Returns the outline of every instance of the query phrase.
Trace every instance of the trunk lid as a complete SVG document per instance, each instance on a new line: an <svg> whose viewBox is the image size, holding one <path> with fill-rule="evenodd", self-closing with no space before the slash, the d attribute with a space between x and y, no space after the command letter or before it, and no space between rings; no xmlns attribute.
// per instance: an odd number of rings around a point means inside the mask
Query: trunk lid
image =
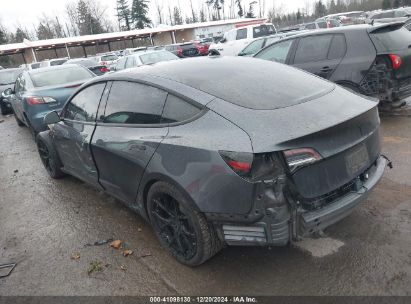
<svg viewBox="0 0 411 304"><path fill-rule="evenodd" d="M52 110L57 110L62 108L68 99L85 81L78 81L74 82L67 83L63 85L43 87L36 89L31 90L24 95L31 96L50 97L56 100L56 102L49 103L36 105L34 106L37 107L48 108Z"/></svg>
<svg viewBox="0 0 411 304"><path fill-rule="evenodd" d="M400 22L381 26L369 30L370 36L375 46L377 51L377 55L387 55L387 56L391 54L400 56L402 61L401 65L398 69L394 70L394 77L397 79L402 79L411 77L411 32L402 26L405 24Z"/></svg>
<svg viewBox="0 0 411 304"><path fill-rule="evenodd" d="M379 128L378 103L372 100L363 98L337 86L333 91L316 99L288 107L272 110L251 110L216 99L207 106L234 123L250 135L254 153L261 153L302 148L313 148L321 155L322 160L300 169L293 174L293 178L300 194L306 198L314 198L328 193L346 184L355 178L375 161L380 152L378 132ZM254 119L246 119L250 117Z"/></svg>

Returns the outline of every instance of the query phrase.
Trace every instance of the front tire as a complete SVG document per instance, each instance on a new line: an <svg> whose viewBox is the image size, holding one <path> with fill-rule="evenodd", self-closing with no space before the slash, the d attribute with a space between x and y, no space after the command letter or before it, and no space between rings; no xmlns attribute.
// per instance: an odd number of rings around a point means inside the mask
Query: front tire
<svg viewBox="0 0 411 304"><path fill-rule="evenodd" d="M50 177L54 179L58 179L66 175L61 171L62 165L57 152L52 144L48 133L45 134L39 134L37 138L37 145L40 158Z"/></svg>
<svg viewBox="0 0 411 304"><path fill-rule="evenodd" d="M18 126L20 127L24 127L25 125L17 116L16 112L14 115L14 117Z"/></svg>
<svg viewBox="0 0 411 304"><path fill-rule="evenodd" d="M190 266L196 266L205 262L221 250L223 243L218 237L214 228L211 224L207 222L203 214L191 207L188 201L180 192L176 187L164 182L157 182L149 189L147 200L147 209L149 218L154 230L162 245L181 263Z"/></svg>

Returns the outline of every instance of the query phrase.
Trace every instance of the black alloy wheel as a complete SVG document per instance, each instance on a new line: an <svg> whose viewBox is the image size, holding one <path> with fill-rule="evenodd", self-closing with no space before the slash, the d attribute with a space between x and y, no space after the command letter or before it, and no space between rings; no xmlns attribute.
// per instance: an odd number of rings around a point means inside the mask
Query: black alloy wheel
<svg viewBox="0 0 411 304"><path fill-rule="evenodd" d="M180 256L185 260L189 260L193 258L196 253L198 240L195 231L194 225L183 211L179 208L179 204L175 199L164 193L157 193L152 199L152 204L151 217L160 237L170 248L176 256Z"/></svg>

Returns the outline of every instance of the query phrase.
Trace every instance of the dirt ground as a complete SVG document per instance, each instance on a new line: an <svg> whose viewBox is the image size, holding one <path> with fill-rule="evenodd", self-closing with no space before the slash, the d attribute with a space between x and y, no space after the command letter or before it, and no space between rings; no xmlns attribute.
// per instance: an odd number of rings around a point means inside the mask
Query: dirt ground
<svg viewBox="0 0 411 304"><path fill-rule="evenodd" d="M189 268L179 264L161 248L150 226L141 218L114 199L71 177L55 181L49 178L39 159L34 141L27 129L17 127L13 117L0 117L0 152L0 263L18 262L10 276L0 279L0 295L224 295L411 295L411 116L391 116L382 118L382 138L383 152L394 161L394 169L386 171L383 179L371 196L348 217L326 230L326 238L305 241L298 245L280 248L228 247L207 263L197 268ZM132 255L124 257L120 250L111 249L107 244L99 246L84 245L109 238L124 240L125 247L134 251ZM96 270L89 274L91 267Z"/></svg>

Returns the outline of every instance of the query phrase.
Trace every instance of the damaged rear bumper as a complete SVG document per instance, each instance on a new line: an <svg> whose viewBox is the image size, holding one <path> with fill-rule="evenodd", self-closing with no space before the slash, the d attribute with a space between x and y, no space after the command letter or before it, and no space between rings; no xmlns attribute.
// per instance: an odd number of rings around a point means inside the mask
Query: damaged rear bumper
<svg viewBox="0 0 411 304"><path fill-rule="evenodd" d="M297 204L295 208L290 207L292 204L285 203L283 206L269 207L264 210L264 215L257 221L253 223L228 223L218 223L221 232L221 236L228 245L269 246L281 246L305 236L309 235L325 228L339 221L351 213L355 207L368 198L370 192L382 178L387 162L383 157L379 157L375 164L364 173L368 175L368 179L364 181L357 191L348 193L336 199L332 202L321 208L313 211L307 211Z"/></svg>

